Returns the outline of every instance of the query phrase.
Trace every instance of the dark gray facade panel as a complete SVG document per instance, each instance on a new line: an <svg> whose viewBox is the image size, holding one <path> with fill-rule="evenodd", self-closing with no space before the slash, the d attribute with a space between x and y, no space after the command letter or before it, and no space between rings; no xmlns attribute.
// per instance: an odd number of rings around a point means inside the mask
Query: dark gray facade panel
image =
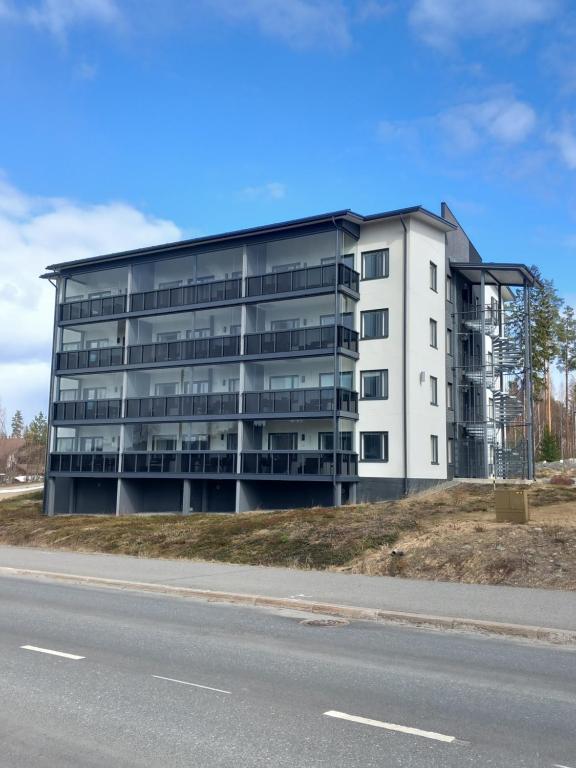
<svg viewBox="0 0 576 768"><path fill-rule="evenodd" d="M174 479L166 479L145 479L139 480L123 479L126 495L129 500L129 509L119 508L119 514L128 514L133 512L150 513L180 513L182 506L182 481Z"/></svg>
<svg viewBox="0 0 576 768"><path fill-rule="evenodd" d="M441 209L441 214L444 219L457 226L457 228L446 233L446 254L449 261L461 262L480 263L482 260L478 252L468 237L455 216L447 204L443 202Z"/></svg>
<svg viewBox="0 0 576 768"><path fill-rule="evenodd" d="M404 497L404 478L360 478L357 491L357 502L373 502L399 499ZM408 481L408 494L416 493L433 488L442 486L448 482L447 479L411 478Z"/></svg>
<svg viewBox="0 0 576 768"><path fill-rule="evenodd" d="M248 494L255 505L255 509L269 510L280 509L289 509L301 507L328 506L333 506L333 488L332 483L299 482L295 481L250 481L243 481L248 487Z"/></svg>
<svg viewBox="0 0 576 768"><path fill-rule="evenodd" d="M79 477L73 479L74 489L74 503L72 511L77 514L97 514L114 515L116 510L116 502L117 480L104 478L100 479ZM67 478L57 478L56 482L63 480Z"/></svg>

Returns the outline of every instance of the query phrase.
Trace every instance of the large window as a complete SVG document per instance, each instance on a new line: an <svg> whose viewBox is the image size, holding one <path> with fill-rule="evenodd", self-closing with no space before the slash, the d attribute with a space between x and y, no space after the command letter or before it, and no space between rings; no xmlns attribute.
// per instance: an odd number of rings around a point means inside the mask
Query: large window
<svg viewBox="0 0 576 768"><path fill-rule="evenodd" d="M453 394L453 384L449 382L447 385L447 408L449 409L453 409L454 405Z"/></svg>
<svg viewBox="0 0 576 768"><path fill-rule="evenodd" d="M339 377L339 386L342 388L352 390L353 388L353 375L351 371L341 371ZM334 387L334 373L321 373L319 376L319 386L323 388Z"/></svg>
<svg viewBox="0 0 576 768"><path fill-rule="evenodd" d="M388 432L365 432L361 434L361 460L369 462L388 462Z"/></svg>
<svg viewBox="0 0 576 768"><path fill-rule="evenodd" d="M431 455L431 464L435 465L439 464L438 439L438 435L430 435Z"/></svg>
<svg viewBox="0 0 576 768"><path fill-rule="evenodd" d="M430 289L437 293L437 272L438 274L437 265L431 261L429 266L430 272L429 276L430 278Z"/></svg>
<svg viewBox="0 0 576 768"><path fill-rule="evenodd" d="M453 332L451 329L447 329L446 344L447 342L447 354L452 355L453 355Z"/></svg>
<svg viewBox="0 0 576 768"><path fill-rule="evenodd" d="M380 369L382 370L361 371L361 399L388 399L388 369Z"/></svg>
<svg viewBox="0 0 576 768"><path fill-rule="evenodd" d="M361 312L361 323L362 339L371 339L388 337L389 333L388 309L381 309L377 310L372 310Z"/></svg>
<svg viewBox="0 0 576 768"><path fill-rule="evenodd" d="M268 436L268 451L297 450L298 444L298 433L270 433Z"/></svg>
<svg viewBox="0 0 576 768"><path fill-rule="evenodd" d="M430 376L430 396L431 400L430 401L432 405L437 406L438 404L438 381L437 377Z"/></svg>
<svg viewBox="0 0 576 768"><path fill-rule="evenodd" d="M280 375L278 376L270 376L269 381L269 389L272 390L297 389L299 382L299 375Z"/></svg>
<svg viewBox="0 0 576 768"><path fill-rule="evenodd" d="M452 438L448 438L447 451L448 464L453 465L454 463L454 439Z"/></svg>
<svg viewBox="0 0 576 768"><path fill-rule="evenodd" d="M362 253L362 279L367 280L381 278L389 276L389 253L388 249L382 249Z"/></svg>
<svg viewBox="0 0 576 768"><path fill-rule="evenodd" d="M453 299L453 284L452 277L449 273L446 276L446 300L452 303Z"/></svg>
<svg viewBox="0 0 576 768"><path fill-rule="evenodd" d="M431 318L430 318L429 322L430 330L430 346L436 348L437 348L438 344L437 331L437 321Z"/></svg>
<svg viewBox="0 0 576 768"><path fill-rule="evenodd" d="M318 449L324 451L334 451L334 432L320 432L318 435ZM353 451L352 431L344 431L339 433L339 442L341 451Z"/></svg>

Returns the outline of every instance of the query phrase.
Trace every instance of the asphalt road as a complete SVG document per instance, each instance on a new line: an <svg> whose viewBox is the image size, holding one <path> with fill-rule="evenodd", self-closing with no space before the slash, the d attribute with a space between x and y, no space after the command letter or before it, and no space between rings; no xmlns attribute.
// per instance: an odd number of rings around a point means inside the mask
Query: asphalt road
<svg viewBox="0 0 576 768"><path fill-rule="evenodd" d="M304 625L300 615L157 596L0 577L0 765L4 768L132 768L198 768L326 768L424 768L576 766L576 651L512 641L358 622L335 628Z"/></svg>

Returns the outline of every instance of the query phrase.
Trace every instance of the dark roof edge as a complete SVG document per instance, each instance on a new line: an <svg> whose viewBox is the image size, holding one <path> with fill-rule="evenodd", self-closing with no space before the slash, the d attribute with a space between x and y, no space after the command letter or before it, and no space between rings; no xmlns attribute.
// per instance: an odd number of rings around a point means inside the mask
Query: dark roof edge
<svg viewBox="0 0 576 768"><path fill-rule="evenodd" d="M255 227L227 232L209 236L190 239L134 249L48 265L45 269L53 271L40 277L47 278L62 269L74 268L91 264L119 260L145 254L161 253L165 251L177 250L181 248L238 239L264 233L291 229L308 224L317 224L345 218L362 223L414 214L419 214L432 219L446 229L456 229L452 223L418 205L386 212L364 216L347 209Z"/></svg>
<svg viewBox="0 0 576 768"><path fill-rule="evenodd" d="M458 262L451 262L450 267L455 269L464 271L468 270L479 271L516 271L521 273L529 281L531 285L543 286L541 282L532 271L529 267L522 263L500 262L484 262L480 263Z"/></svg>

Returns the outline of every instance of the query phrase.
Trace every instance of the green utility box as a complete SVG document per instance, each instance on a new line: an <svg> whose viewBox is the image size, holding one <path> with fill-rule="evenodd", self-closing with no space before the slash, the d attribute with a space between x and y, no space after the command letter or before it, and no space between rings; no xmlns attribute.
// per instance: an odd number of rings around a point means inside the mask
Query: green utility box
<svg viewBox="0 0 576 768"><path fill-rule="evenodd" d="M527 489L495 488L495 495L496 522L526 523L529 521L529 509Z"/></svg>

